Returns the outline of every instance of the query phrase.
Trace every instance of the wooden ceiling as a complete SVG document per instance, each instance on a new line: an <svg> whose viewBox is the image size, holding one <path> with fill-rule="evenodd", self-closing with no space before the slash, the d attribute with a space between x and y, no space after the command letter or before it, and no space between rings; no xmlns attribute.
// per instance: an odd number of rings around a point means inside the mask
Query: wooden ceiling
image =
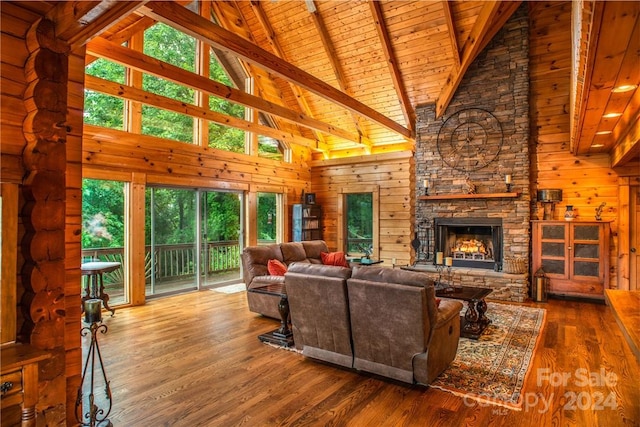
<svg viewBox="0 0 640 427"><path fill-rule="evenodd" d="M177 28L209 44L240 90L232 91L223 87L211 88L209 93L255 108L261 112L264 122L291 136L290 141L310 147L318 156L333 157L412 149L414 142L416 105L435 103L437 114L442 115L471 63L519 6L521 2L459 1L360 1L204 1L194 4L186 1L170 2L116 2L106 0L89 2L24 2L30 8L51 8L48 15L61 23L61 35L74 45L88 43L89 55L102 56L138 32L160 21ZM556 52L551 67L569 67L572 71L569 100L560 113L571 120L570 150L577 155L605 152L610 154L612 166L621 166L640 157L640 89L640 2L627 1L585 2L573 2L573 14L579 24L572 32L575 48ZM245 75L253 76L254 96L244 94ZM625 92L611 92L620 85L636 85L635 89ZM566 34L566 24L546 29ZM554 105L535 105L538 110L558 108ZM532 62L540 52L530 52ZM143 71L146 58L139 55ZM621 113L609 119L606 113Z"/></svg>

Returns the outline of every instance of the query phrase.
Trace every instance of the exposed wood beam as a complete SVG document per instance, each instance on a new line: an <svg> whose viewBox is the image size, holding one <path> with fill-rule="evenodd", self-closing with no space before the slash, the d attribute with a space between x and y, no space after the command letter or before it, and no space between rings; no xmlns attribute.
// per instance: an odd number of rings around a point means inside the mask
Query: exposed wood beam
<svg viewBox="0 0 640 427"><path fill-rule="evenodd" d="M602 3L598 4L592 0L587 0L580 2L574 2L572 8L572 41L570 103L570 151L576 155L579 148L586 108L597 41L604 7Z"/></svg>
<svg viewBox="0 0 640 427"><path fill-rule="evenodd" d="M640 113L636 112L635 121L628 127L628 131L616 144L611 152L611 167L617 167L622 166L634 159L640 160Z"/></svg>
<svg viewBox="0 0 640 427"><path fill-rule="evenodd" d="M245 131L256 133L280 140L291 142L318 150L317 141L294 134L283 132L279 130L213 111L207 108L200 107L155 94L136 88L109 81L89 75L85 75L85 88L116 97L131 100L155 107L206 120Z"/></svg>
<svg viewBox="0 0 640 427"><path fill-rule="evenodd" d="M323 19L316 7L314 0L306 0L307 7L315 27L320 37L327 57L330 63L339 86L343 93L352 96L348 86L347 79L341 64L340 64L337 53ZM363 144L368 151L373 145L366 135L363 124L358 115L351 111L353 122L359 134L363 136Z"/></svg>
<svg viewBox="0 0 640 427"><path fill-rule="evenodd" d="M411 131L373 109L347 95L312 75L286 62L272 54L229 31L224 29L180 6L169 2L151 2L139 10L144 14L193 36L219 48L233 52L244 60L266 68L275 74L339 105L407 138L414 137Z"/></svg>
<svg viewBox="0 0 640 427"><path fill-rule="evenodd" d="M249 4L263 30L267 34L267 38L275 54L285 61L289 62L283 49L278 41L275 33L259 1L252 0ZM302 91L293 83L289 82L290 87L295 96L297 102L301 110L309 117L314 117ZM326 142L322 134L314 131L314 134L318 140L324 143Z"/></svg>
<svg viewBox="0 0 640 427"><path fill-rule="evenodd" d="M382 9L381 2L374 0L369 0L369 4L374 18L374 24L378 33L378 36L382 45L382 50L386 60L397 96L406 121L410 129L415 130L415 114L406 90L402 76L397 64L396 56L388 32Z"/></svg>
<svg viewBox="0 0 640 427"><path fill-rule="evenodd" d="M215 96L223 98L266 113L280 117L285 120L335 136L339 138L354 142L358 142L358 135L345 131L334 126L306 116L297 112L267 101L231 87L226 86L220 83L132 50L109 42L101 38L97 38L87 44L87 53L108 59L117 63L199 90L203 91Z"/></svg>
<svg viewBox="0 0 640 427"><path fill-rule="evenodd" d="M451 44L451 48L454 61L454 68L459 70L460 66L460 53L457 41L456 32L456 28L453 19L451 9L450 2L446 0L442 0L443 11Z"/></svg>
<svg viewBox="0 0 640 427"><path fill-rule="evenodd" d="M150 0L123 1L109 0L101 1L67 1L59 2L56 7L47 14L47 18L56 23L56 34L58 38L67 42L72 50L84 44L99 35L111 25L130 14L135 10Z"/></svg>
<svg viewBox="0 0 640 427"><path fill-rule="evenodd" d="M493 1L483 2L483 6L465 43L462 49L461 60L459 69L453 66L436 102L436 117L441 117L450 103L466 72L471 64L477 56L520 5L520 1L509 2Z"/></svg>

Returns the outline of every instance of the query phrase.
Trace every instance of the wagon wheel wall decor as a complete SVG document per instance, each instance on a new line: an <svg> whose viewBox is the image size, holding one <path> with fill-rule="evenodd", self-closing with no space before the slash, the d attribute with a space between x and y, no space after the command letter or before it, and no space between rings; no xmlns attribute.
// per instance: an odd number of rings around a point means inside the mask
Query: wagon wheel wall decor
<svg viewBox="0 0 640 427"><path fill-rule="evenodd" d="M458 111L446 119L438 132L437 145L438 152L445 164L454 169L468 173L485 167L495 160L501 151L503 140L503 133L501 125L497 118L490 112L480 108L469 108Z"/></svg>

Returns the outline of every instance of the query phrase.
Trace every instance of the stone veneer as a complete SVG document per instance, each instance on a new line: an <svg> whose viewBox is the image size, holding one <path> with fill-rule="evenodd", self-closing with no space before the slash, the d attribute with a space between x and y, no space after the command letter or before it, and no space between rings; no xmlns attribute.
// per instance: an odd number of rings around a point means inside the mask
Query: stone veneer
<svg viewBox="0 0 640 427"><path fill-rule="evenodd" d="M491 112L500 121L503 131L503 143L498 157L486 167L469 173L468 178L477 187L477 193L502 193L506 191L505 174L510 173L513 178L512 190L521 194L516 198L459 199L449 200L416 200L416 231L423 227L433 227L433 219L437 217L458 217L501 218L503 225L503 257L525 257L529 266L531 201L529 183L529 82L528 59L528 22L527 5L523 4L470 66L452 101L441 119L435 119L435 104L417 107L416 144L416 193L418 197L424 194L422 183L425 178L429 180L429 194L467 194L465 185L467 174L449 167L440 158L436 145L439 128L451 114L465 108L480 108ZM454 280L463 285L494 288L491 298L523 302L528 297L529 274L509 274L478 269L453 267ZM436 278L435 268L426 263L416 265ZM430 247L434 248L432 228L430 235Z"/></svg>

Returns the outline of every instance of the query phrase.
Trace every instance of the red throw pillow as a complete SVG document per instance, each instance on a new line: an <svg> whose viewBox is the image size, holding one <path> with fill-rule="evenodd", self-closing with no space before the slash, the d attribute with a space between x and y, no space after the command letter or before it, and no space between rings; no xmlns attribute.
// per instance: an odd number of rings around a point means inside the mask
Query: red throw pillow
<svg viewBox="0 0 640 427"><path fill-rule="evenodd" d="M340 251L338 252L321 252L321 260L324 265L331 265L345 267L350 267L346 260L344 252Z"/></svg>
<svg viewBox="0 0 640 427"><path fill-rule="evenodd" d="M270 275L280 276L284 276L287 270L287 266L282 262L276 259L269 259L267 265L267 269Z"/></svg>

